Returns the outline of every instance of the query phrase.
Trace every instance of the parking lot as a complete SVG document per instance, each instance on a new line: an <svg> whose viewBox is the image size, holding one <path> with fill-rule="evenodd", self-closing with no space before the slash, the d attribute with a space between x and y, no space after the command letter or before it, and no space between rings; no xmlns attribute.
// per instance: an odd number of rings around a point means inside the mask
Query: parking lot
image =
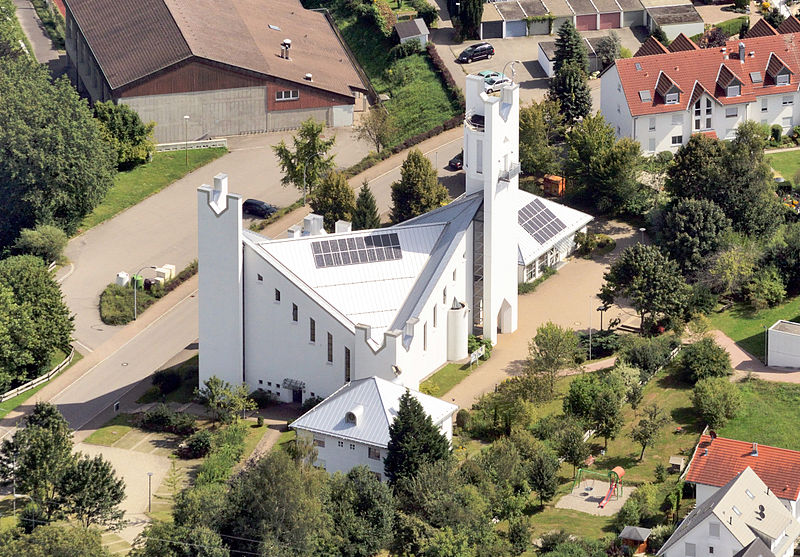
<svg viewBox="0 0 800 557"><path fill-rule="evenodd" d="M452 28L443 27L432 32L432 41L436 44L438 52L450 70L457 83L463 86L463 76L485 70L493 70L511 75L510 63L516 59L522 63L515 65L515 81L520 84L520 98L523 103L543 100L548 90L549 80L538 62L539 42L555 41L556 35L538 35L518 38L492 39L488 41L493 45L496 54L490 59L486 59L467 64L459 64L454 61L461 51L471 45L482 41L468 41L458 44L453 43ZM644 28L622 28L614 30L620 38L623 46L635 53L646 36ZM600 101L600 79L592 79L589 83L592 93L593 108L599 111ZM607 30L581 32L582 36L588 38L604 37L608 34Z"/></svg>

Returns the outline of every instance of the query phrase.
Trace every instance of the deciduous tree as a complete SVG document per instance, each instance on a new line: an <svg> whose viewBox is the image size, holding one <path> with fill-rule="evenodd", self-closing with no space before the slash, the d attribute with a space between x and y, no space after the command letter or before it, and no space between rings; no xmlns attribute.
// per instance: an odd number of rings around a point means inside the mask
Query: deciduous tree
<svg viewBox="0 0 800 557"><path fill-rule="evenodd" d="M155 151L155 143L153 139L153 130L156 122L143 123L137 112L126 104L122 103L116 104L111 100L104 102L95 102L94 107L94 115L103 126L107 139L117 152L117 163L120 169L126 169L147 162Z"/></svg>
<svg viewBox="0 0 800 557"><path fill-rule="evenodd" d="M68 239L64 231L57 227L50 225L38 225L33 229L22 229L14 245L13 251L20 254L34 255L41 258L47 263L57 262L61 259L63 250L66 246Z"/></svg>
<svg viewBox="0 0 800 557"><path fill-rule="evenodd" d="M662 254L656 247L638 243L625 249L618 259L604 275L605 283L601 289L599 296L603 302L610 305L618 298L627 298L640 316L643 328L646 319L654 320L660 316L673 318L682 316L689 294L689 288L686 284L676 263Z"/></svg>
<svg viewBox="0 0 800 557"><path fill-rule="evenodd" d="M434 462L448 458L450 452L449 441L433 423L431 418L424 410L421 404L408 390L400 398L398 412L389 428L390 439L387 448L387 455L384 461L385 474L389 482L393 484L402 478L413 476L424 462Z"/></svg>
<svg viewBox="0 0 800 557"><path fill-rule="evenodd" d="M334 155L327 154L335 143L335 136L328 139L321 137L325 126L310 118L302 124L296 135L292 138L294 149L290 148L283 140L277 145L272 147L284 175L280 182L285 186L292 185L302 192L312 193L323 177L334 169Z"/></svg>
<svg viewBox="0 0 800 557"><path fill-rule="evenodd" d="M230 552L223 542L219 534L203 526L190 528L185 526L156 520L146 527L142 533L138 535L134 542L130 557L230 557Z"/></svg>
<svg viewBox="0 0 800 557"><path fill-rule="evenodd" d="M563 138L564 130L564 121L559 102L555 100L544 100L538 103L534 101L520 109L520 127L519 138L520 160L523 171L527 174L541 175L558 171L556 143Z"/></svg>
<svg viewBox="0 0 800 557"><path fill-rule="evenodd" d="M374 229L380 227L380 217L375 198L370 189L367 180L365 179L356 199L355 206L352 217L352 225L354 230Z"/></svg>
<svg viewBox="0 0 800 557"><path fill-rule="evenodd" d="M0 221L0 247L11 246L21 229L34 227L38 224L53 224L71 234L76 230L80 222L103 198L113 183L116 159L113 148L105 141L101 124L94 118L85 100L81 99L66 77L51 81L47 68L22 57L17 59L0 58L0 148L0 196L3 200L3 217Z"/></svg>
<svg viewBox="0 0 800 557"><path fill-rule="evenodd" d="M202 387L195 390L195 395L207 409L211 415L214 422L221 421L228 424L238 418L239 414L257 407L255 403L249 396L249 391L245 384L232 385L216 376L212 376L204 382Z"/></svg>
<svg viewBox="0 0 800 557"><path fill-rule="evenodd" d="M60 479L58 490L66 512L73 515L86 529L93 525L115 528L121 527L124 512L119 507L125 497L125 485L122 479L117 478L114 470L109 462L104 460L101 455L95 457L81 456L64 474Z"/></svg>
<svg viewBox="0 0 800 557"><path fill-rule="evenodd" d="M717 252L723 244L725 237L730 231L730 221L714 202L704 199L680 199L666 211L660 233L661 244L667 254L679 264L684 272L692 274L707 266L709 256Z"/></svg>
<svg viewBox="0 0 800 557"><path fill-rule="evenodd" d="M582 465L590 453L589 447L583 438L584 433L581 427L577 423L573 423L564 428L558 436L558 456L564 459L566 463L573 465L573 476L577 467Z"/></svg>
<svg viewBox="0 0 800 557"><path fill-rule="evenodd" d="M557 474L559 466L558 458L548 449L543 447L533 455L529 463L529 481L532 489L536 491L539 497L541 507L544 507L544 503L551 500L554 496L558 486Z"/></svg>
<svg viewBox="0 0 800 557"><path fill-rule="evenodd" d="M323 216L325 229L329 232L334 232L336 221L341 220L349 221L352 217L355 207L355 196L345 176L338 172L330 172L322 181L311 198L310 203L313 212Z"/></svg>
<svg viewBox="0 0 800 557"><path fill-rule="evenodd" d="M389 145L392 138L397 133L397 129L392 120L391 116L384 106L376 106L369 110L362 118L360 122L355 129L360 140L371 142L375 147L376 151L379 152Z"/></svg>
<svg viewBox="0 0 800 557"><path fill-rule="evenodd" d="M0 536L0 557L111 557L110 553L103 547L99 530L60 524L38 526L28 534L22 533L12 528L7 528ZM162 553L159 557L166 555Z"/></svg>
<svg viewBox="0 0 800 557"><path fill-rule="evenodd" d="M633 441L641 445L642 449L640 454L639 461L643 459L644 453L647 447L652 444L657 437L660 429L668 422L668 418L662 409L654 403L647 406L643 409L643 415L639 422L634 427L631 433L631 437Z"/></svg>
<svg viewBox="0 0 800 557"><path fill-rule="evenodd" d="M624 422L622 411L622 402L623 398L619 393L614 391L609 385L605 385L598 393L592 409L591 422L596 435L604 438L604 448L608 449L608 439L615 439L621 429Z"/></svg>
<svg viewBox="0 0 800 557"><path fill-rule="evenodd" d="M681 365L687 380L693 383L705 379L713 377L725 377L733 374L729 353L711 337L706 337L684 348L681 354Z"/></svg>
<svg viewBox="0 0 800 557"><path fill-rule="evenodd" d="M392 223L399 223L446 204L449 198L447 190L438 180L436 171L431 163L418 148L414 148L409 153L401 168L401 180L392 184Z"/></svg>
<svg viewBox="0 0 800 557"><path fill-rule="evenodd" d="M693 403L697 411L710 428L719 428L724 426L728 420L735 418L742 406L742 398L737 385L722 377L713 377L698 381L695 385L693 391Z"/></svg>
<svg viewBox="0 0 800 557"><path fill-rule="evenodd" d="M537 328L536 334L529 343L529 352L526 364L526 373L530 375L537 375L545 377L551 398L554 394L556 378L559 371L575 364L575 357L578 350L578 338L571 329L564 328L550 321Z"/></svg>

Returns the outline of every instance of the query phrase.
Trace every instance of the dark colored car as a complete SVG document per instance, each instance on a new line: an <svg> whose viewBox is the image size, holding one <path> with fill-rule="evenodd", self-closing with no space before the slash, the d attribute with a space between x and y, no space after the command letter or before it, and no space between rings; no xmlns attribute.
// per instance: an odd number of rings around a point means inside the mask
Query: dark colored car
<svg viewBox="0 0 800 557"><path fill-rule="evenodd" d="M461 170L463 167L463 151L454 157L449 161L448 167L453 170Z"/></svg>
<svg viewBox="0 0 800 557"><path fill-rule="evenodd" d="M271 215L277 211L277 208L270 204L260 200L254 199L248 199L243 202L243 212L257 216L261 218L265 218Z"/></svg>
<svg viewBox="0 0 800 557"><path fill-rule="evenodd" d="M462 51L456 60L458 63L470 63L476 60L491 58L495 53L492 45L486 42L482 42L471 46Z"/></svg>

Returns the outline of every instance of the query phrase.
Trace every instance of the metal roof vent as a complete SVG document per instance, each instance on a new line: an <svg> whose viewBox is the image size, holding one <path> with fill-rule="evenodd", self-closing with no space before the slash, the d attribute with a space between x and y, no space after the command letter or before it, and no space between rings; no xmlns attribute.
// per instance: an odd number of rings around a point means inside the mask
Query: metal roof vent
<svg viewBox="0 0 800 557"><path fill-rule="evenodd" d="M312 80L313 82L313 77L311 73L306 73L304 77L304 79L311 82Z"/></svg>
<svg viewBox="0 0 800 557"><path fill-rule="evenodd" d="M288 60L290 59L289 54L289 49L290 51L292 40L287 38L282 41L281 46L281 58L287 59Z"/></svg>
<svg viewBox="0 0 800 557"><path fill-rule="evenodd" d="M758 447L757 443L754 442L752 446L752 449L751 456L757 457L758 455Z"/></svg>

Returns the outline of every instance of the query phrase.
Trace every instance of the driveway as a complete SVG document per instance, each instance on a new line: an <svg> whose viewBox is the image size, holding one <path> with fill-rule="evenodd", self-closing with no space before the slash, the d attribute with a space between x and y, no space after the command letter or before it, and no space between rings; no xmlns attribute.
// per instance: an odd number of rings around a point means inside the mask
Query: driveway
<svg viewBox="0 0 800 557"><path fill-rule="evenodd" d="M595 332L600 327L600 316L596 310L600 303L596 296L603 282L603 273L625 248L640 240L636 229L625 223L615 221L593 222L594 231L614 237L617 243L614 251L597 259L572 258L552 277L543 282L534 293L519 296L519 327L514 333L500 334L490 359L479 367L466 379L442 396L443 400L451 401L463 408L471 408L473 402L483 394L494 389L495 385L507 378L521 372L528 354L528 345L540 325L550 321L564 327L586 332L590 325ZM633 319L638 322L633 310L614 305L604 315L604 325L617 316L624 322Z"/></svg>
<svg viewBox="0 0 800 557"><path fill-rule="evenodd" d="M196 188L204 183L211 183L214 175L223 171L229 175L231 190L245 197L255 197L282 206L292 204L301 194L297 189L280 185L281 173L271 147L283 139L291 143L292 132L229 137L230 153L190 173L163 190L106 222L70 240L64 254L72 263L59 274L65 299L72 312L76 314L74 336L81 351L87 354L110 338L120 328L103 324L98 311L99 295L108 284L114 281L117 271L133 273L143 266L172 263L180 270L197 256ZM334 150L337 166L345 167L354 164L367 154L369 146L356 140L353 131L348 129L326 130L326 136L336 133L337 141Z"/></svg>

